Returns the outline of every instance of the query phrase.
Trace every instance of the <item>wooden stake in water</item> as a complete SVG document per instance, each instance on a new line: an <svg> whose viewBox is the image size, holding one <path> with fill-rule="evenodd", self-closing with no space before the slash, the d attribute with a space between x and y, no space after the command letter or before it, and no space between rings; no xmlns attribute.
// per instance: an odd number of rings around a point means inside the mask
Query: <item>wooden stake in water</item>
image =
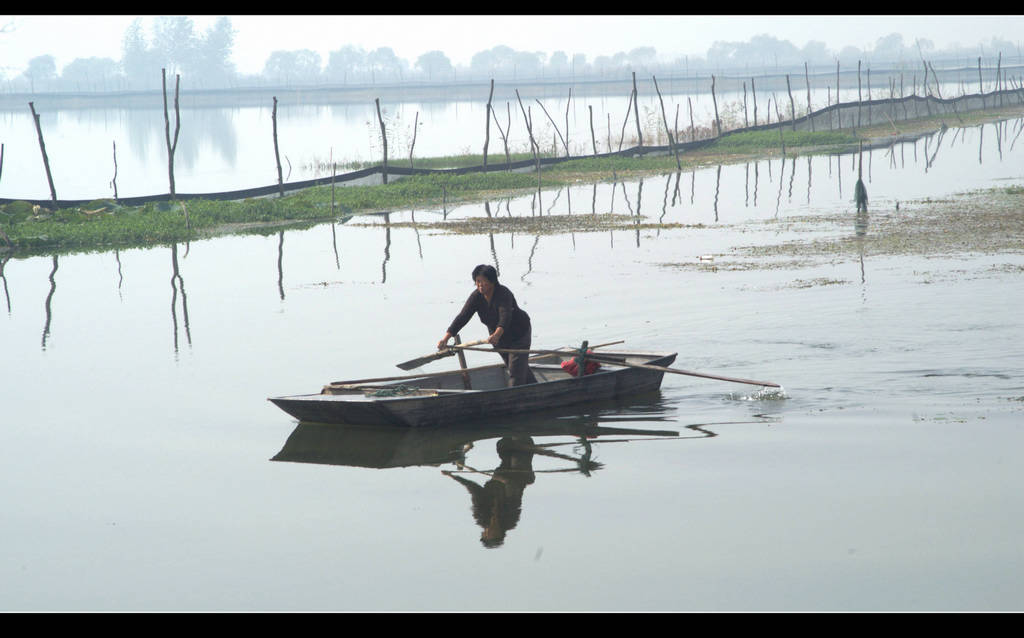
<svg viewBox="0 0 1024 638"><path fill-rule="evenodd" d="M40 147L49 186L51 193L52 200L55 211L57 206L57 198L46 151L40 124L40 117L35 111L33 102L29 102L30 109L37 132Z"/></svg>
<svg viewBox="0 0 1024 638"><path fill-rule="evenodd" d="M382 171L383 182L386 186L388 182L387 167L387 141L385 127L380 108L379 98L375 98L376 110L381 131L383 150L383 162Z"/></svg>
<svg viewBox="0 0 1024 638"><path fill-rule="evenodd" d="M667 135L669 139L669 144L675 156L677 165L677 169L681 170L681 165L678 152L673 135L668 123L662 96L656 80L656 77L652 75L652 79L656 89L660 104Z"/></svg>
<svg viewBox="0 0 1024 638"><path fill-rule="evenodd" d="M633 84L633 106L637 130L638 146L641 147L643 146L642 134L638 112L638 97L635 72L632 72Z"/></svg>
<svg viewBox="0 0 1024 638"><path fill-rule="evenodd" d="M113 152L114 174L112 178L111 184L113 188L114 192L114 199L116 203L118 201L118 197L116 181L117 173L118 169L117 165L116 152L116 141L113 141ZM0 158L0 166L2 166L2 158Z"/></svg>
<svg viewBox="0 0 1024 638"><path fill-rule="evenodd" d="M280 160L277 131L277 100L276 96L273 96L272 119L272 131L275 155L278 177L279 193L279 197L283 197L284 193L283 188L283 184L282 169Z"/></svg>
<svg viewBox="0 0 1024 638"><path fill-rule="evenodd" d="M483 166L486 173L489 140L489 129L491 117L491 109L494 87L493 77L490 82L490 92L486 106L485 129L485 141L483 147Z"/></svg>
<svg viewBox="0 0 1024 638"><path fill-rule="evenodd" d="M167 103L166 78L166 69L162 69L163 99L164 104L165 126L165 135L168 152L168 163L170 195L172 199L176 198L174 175L174 154L176 150L180 128L179 94L180 84L180 74L176 74L176 80L174 104L175 109L176 121L173 143L170 136L168 108Z"/></svg>

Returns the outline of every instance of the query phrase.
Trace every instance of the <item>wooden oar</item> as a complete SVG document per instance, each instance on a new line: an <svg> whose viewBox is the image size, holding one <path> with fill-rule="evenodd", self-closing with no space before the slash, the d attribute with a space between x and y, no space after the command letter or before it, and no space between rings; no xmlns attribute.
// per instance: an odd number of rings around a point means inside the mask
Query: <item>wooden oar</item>
<svg viewBox="0 0 1024 638"><path fill-rule="evenodd" d="M409 370L419 367L427 363L446 357L454 355L458 350L471 347L477 345L488 343L488 338L478 340L446 347L433 353L397 364L400 369Z"/></svg>
<svg viewBox="0 0 1024 638"><path fill-rule="evenodd" d="M630 363L620 360L603 357L597 353L587 353L585 357L605 364L644 369L706 378L724 381L769 387L781 387L778 383L730 377L665 367L648 364ZM487 349L481 348L467 348L473 350L495 352L530 354L554 354L561 355L572 354L572 351L535 350Z"/></svg>
<svg viewBox="0 0 1024 638"><path fill-rule="evenodd" d="M616 365L635 368L700 377L730 382L769 387L781 388L781 385L771 382L723 376L706 373L683 370L648 364L628 363L628 362L611 359L606 359L589 353L586 358L595 360L602 364Z"/></svg>

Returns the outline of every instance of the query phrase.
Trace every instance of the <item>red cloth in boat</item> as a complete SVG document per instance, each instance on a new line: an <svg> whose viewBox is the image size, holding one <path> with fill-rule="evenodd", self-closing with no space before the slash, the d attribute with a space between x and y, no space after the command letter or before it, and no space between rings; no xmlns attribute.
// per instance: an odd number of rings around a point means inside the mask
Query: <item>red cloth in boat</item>
<svg viewBox="0 0 1024 638"><path fill-rule="evenodd" d="M579 376L578 364L574 358L561 363L561 368L573 376ZM589 375L595 373L600 367L599 362L589 359L585 361L585 370L584 375ZM586 354L592 354L593 350L588 349Z"/></svg>

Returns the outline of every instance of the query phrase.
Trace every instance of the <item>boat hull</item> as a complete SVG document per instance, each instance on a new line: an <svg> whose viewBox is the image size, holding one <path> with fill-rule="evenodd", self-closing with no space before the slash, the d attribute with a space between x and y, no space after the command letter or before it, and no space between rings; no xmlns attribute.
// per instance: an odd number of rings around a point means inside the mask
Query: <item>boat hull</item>
<svg viewBox="0 0 1024 638"><path fill-rule="evenodd" d="M416 427L431 426L534 412L654 391L659 388L664 375L662 371L638 368L606 366L596 373L580 377L557 378L527 385L478 390L441 392L433 396L402 396L371 398L360 395L308 394L270 398L271 402L300 421L339 424L383 424ZM644 353L641 362L658 366L668 366L675 360L676 354ZM462 371L454 371L451 379L459 379ZM444 382L436 382L432 385L443 386Z"/></svg>

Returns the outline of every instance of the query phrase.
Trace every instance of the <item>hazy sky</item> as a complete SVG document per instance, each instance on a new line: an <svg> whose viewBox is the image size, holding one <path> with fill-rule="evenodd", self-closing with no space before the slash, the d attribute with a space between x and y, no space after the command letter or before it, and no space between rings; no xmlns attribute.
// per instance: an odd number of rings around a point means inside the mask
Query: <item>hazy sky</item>
<svg viewBox="0 0 1024 638"><path fill-rule="evenodd" d="M420 54L436 49L444 51L455 64L468 64L473 53L502 44L519 50L586 54L588 60L641 46L654 46L664 61L683 55L703 56L715 41L745 41L758 34L768 34L802 47L810 40L822 41L835 52L847 45L871 49L880 37L899 31L908 45L918 38L930 39L938 49L954 44L973 46L989 42L994 35L1015 43L1024 40L1024 16L830 15L745 16L627 15L569 16L491 15L319 16L299 15L275 16L228 16L237 32L233 58L240 73L258 73L271 51L308 48L317 51L325 64L330 52L350 43L370 50L386 45L413 64ZM23 71L29 59L44 54L55 55L58 71L77 57L108 57L119 61L124 31L136 16L64 16L0 15L0 73L10 77ZM212 24L218 16L191 16L199 33ZM152 17L143 16L147 37Z"/></svg>

